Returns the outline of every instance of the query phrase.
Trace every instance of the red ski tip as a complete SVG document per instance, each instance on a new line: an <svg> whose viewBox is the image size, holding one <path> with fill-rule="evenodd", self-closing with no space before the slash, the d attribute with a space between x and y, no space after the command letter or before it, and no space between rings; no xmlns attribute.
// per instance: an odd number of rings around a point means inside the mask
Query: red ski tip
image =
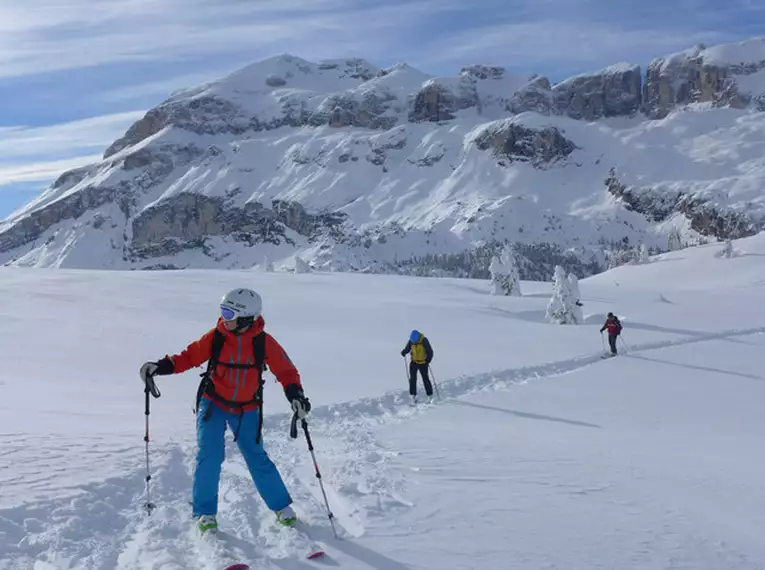
<svg viewBox="0 0 765 570"><path fill-rule="evenodd" d="M307 556L308 559L315 559L323 557L326 554L322 551L319 551L312 553Z"/></svg>
<svg viewBox="0 0 765 570"><path fill-rule="evenodd" d="M224 570L249 570L249 565L242 563L238 563L226 567Z"/></svg>

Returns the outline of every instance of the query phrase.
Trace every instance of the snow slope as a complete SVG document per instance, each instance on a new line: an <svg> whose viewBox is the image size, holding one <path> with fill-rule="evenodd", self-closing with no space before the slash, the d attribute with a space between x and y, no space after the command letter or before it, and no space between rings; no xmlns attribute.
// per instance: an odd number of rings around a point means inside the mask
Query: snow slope
<svg viewBox="0 0 765 570"><path fill-rule="evenodd" d="M701 50L700 54L706 64L713 65L739 65L744 66L753 62L765 62L765 35L742 42L711 46Z"/></svg>
<svg viewBox="0 0 765 570"><path fill-rule="evenodd" d="M717 258L721 243L662 255L646 265L626 266L580 281L586 325L556 326L543 322L550 284L523 282L523 298L490 297L488 281L343 274L266 274L255 271L113 272L0 268L0 384L0 570L221 568L233 555L259 568L305 568L316 564L284 557L290 549L252 488L238 452L229 449L221 490L221 525L233 535L228 550L209 551L193 536L188 507L194 447L192 406L197 373L159 379L163 397L152 401L151 432L154 515L144 514L143 395L137 371L142 362L182 348L214 322L218 297L231 285L251 285L263 293L267 328L285 345L315 406L311 421L318 458L344 538L336 542L329 531L304 440L287 438L287 405L274 383L267 384L266 442L304 518L339 567L396 570L428 568L635 568L756 569L765 566L765 550L759 535L764 522L761 406L765 385L760 363L765 331L765 233L735 242L733 259ZM442 401L414 409L406 405L404 367L398 352L415 326L429 336L437 353L433 365ZM598 330L607 311L615 311L626 325L621 356L602 361Z"/></svg>

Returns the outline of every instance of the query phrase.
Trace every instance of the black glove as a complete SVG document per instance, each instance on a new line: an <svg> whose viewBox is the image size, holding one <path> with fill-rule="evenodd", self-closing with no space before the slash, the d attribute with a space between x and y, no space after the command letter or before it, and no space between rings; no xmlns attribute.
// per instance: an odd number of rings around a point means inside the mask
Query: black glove
<svg viewBox="0 0 765 570"><path fill-rule="evenodd" d="M146 362L141 368L139 374L147 389L149 389L155 397L159 397L159 391L156 387L153 378L156 375L168 375L174 373L174 364L172 360L166 357L156 362Z"/></svg>
<svg viewBox="0 0 765 570"><path fill-rule="evenodd" d="M160 375L169 375L174 373L174 363L170 358L165 357L155 362L148 362L143 365L141 369L141 377Z"/></svg>
<svg viewBox="0 0 765 570"><path fill-rule="evenodd" d="M293 411L301 419L305 418L311 409L311 404L308 398L304 394L302 387L296 384L290 384L285 387L284 391L286 397L290 403Z"/></svg>
<svg viewBox="0 0 765 570"><path fill-rule="evenodd" d="M400 353L402 357L406 357L406 350L402 350L401 353Z"/></svg>

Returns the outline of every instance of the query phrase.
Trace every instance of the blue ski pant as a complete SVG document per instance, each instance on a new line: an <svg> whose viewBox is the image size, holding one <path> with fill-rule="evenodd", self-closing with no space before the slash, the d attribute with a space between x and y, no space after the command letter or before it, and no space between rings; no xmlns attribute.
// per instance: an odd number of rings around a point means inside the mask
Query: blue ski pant
<svg viewBox="0 0 765 570"><path fill-rule="evenodd" d="M227 425L235 433L239 419L239 413L225 411L205 398L201 399L197 416L197 448L196 465L193 481L193 516L217 514L219 481L225 454L225 433ZM256 444L260 409L242 413L237 442L257 490L269 509L276 511L282 509L291 504L292 500L276 467L264 449L262 440Z"/></svg>

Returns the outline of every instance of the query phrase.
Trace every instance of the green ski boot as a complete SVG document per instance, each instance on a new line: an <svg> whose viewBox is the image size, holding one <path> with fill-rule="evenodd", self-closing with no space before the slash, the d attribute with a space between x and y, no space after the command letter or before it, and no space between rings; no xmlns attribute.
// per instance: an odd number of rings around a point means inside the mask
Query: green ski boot
<svg viewBox="0 0 765 570"><path fill-rule="evenodd" d="M218 528L217 520L215 515L204 515L197 517L197 522L200 533L203 534L209 531L215 532Z"/></svg>
<svg viewBox="0 0 765 570"><path fill-rule="evenodd" d="M285 508L275 512L278 521L281 525L289 527L294 527L297 523L297 517L294 511L290 506L285 507Z"/></svg>

